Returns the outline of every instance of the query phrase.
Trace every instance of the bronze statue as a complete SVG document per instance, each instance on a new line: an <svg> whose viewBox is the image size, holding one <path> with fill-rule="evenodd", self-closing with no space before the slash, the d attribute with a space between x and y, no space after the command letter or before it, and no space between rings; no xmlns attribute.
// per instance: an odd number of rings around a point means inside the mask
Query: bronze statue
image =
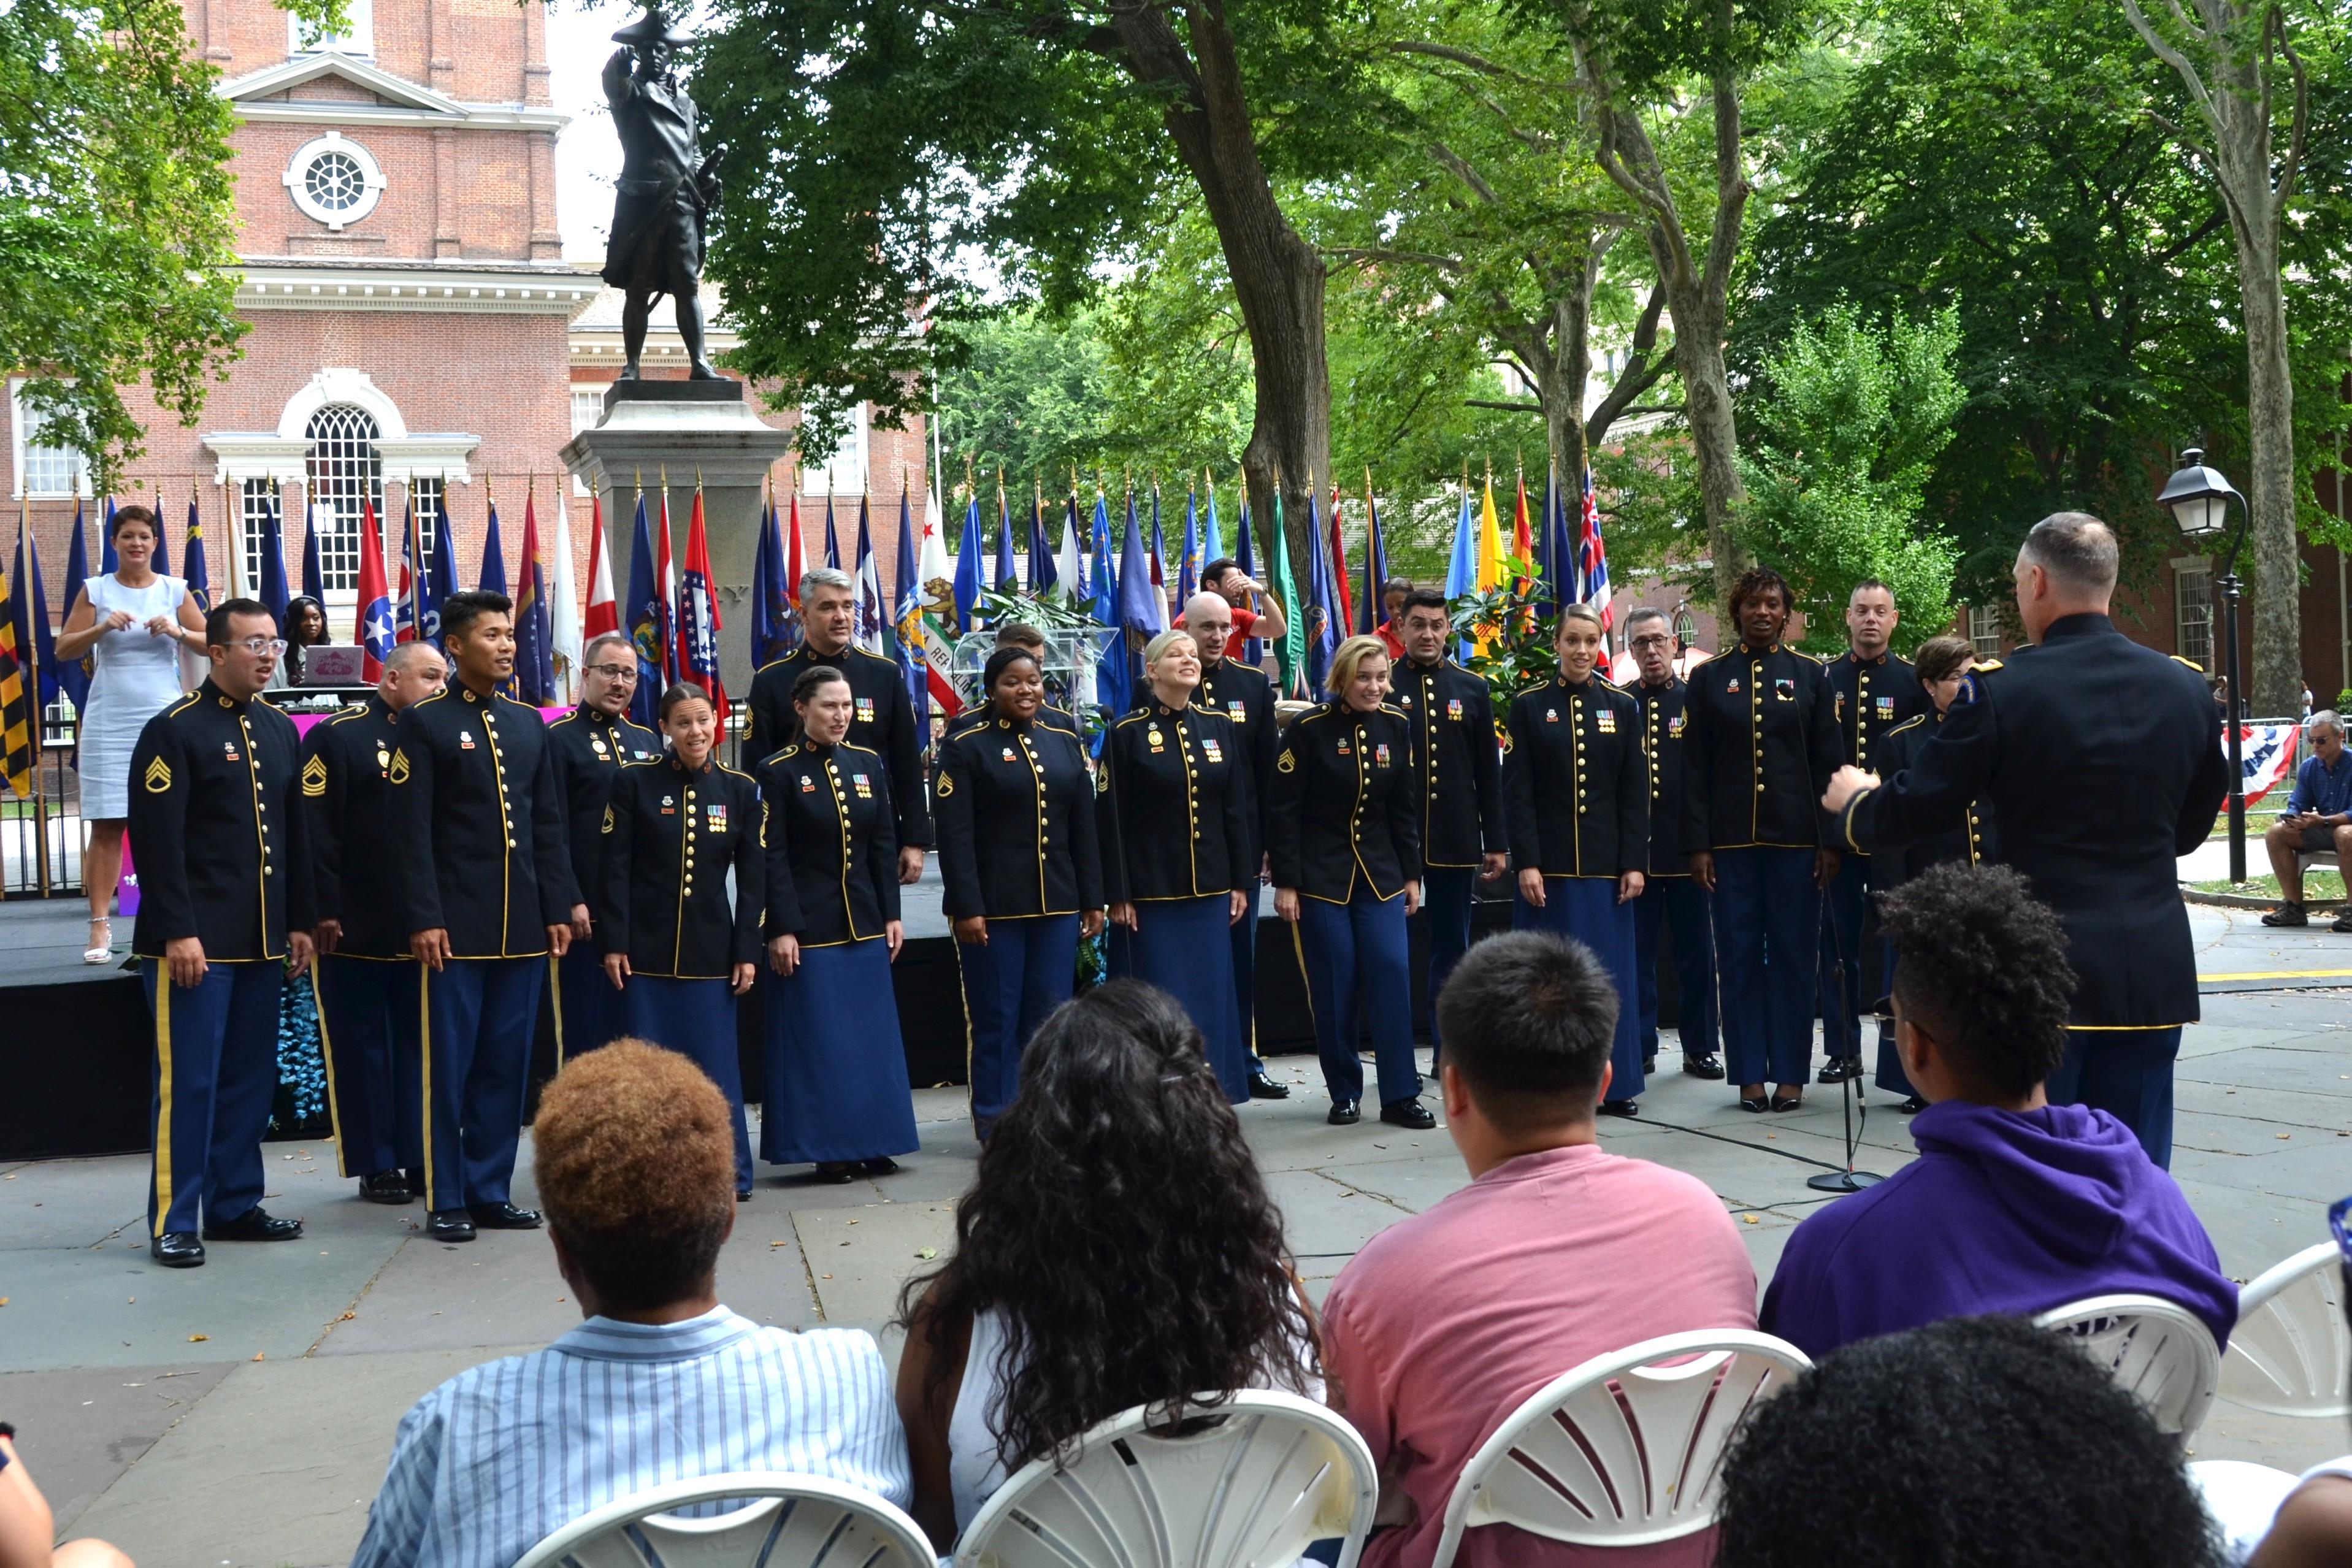
<svg viewBox="0 0 2352 1568"><path fill-rule="evenodd" d="M705 249L705 219L718 194L714 161L700 154L694 104L675 80L672 68L676 48L691 40L654 8L611 37L624 46L606 61L602 78L625 154L603 278L625 293L623 329L626 362L621 379L636 379L651 308L665 292L675 298L677 329L690 360L690 379L719 379L706 357L698 286Z"/></svg>

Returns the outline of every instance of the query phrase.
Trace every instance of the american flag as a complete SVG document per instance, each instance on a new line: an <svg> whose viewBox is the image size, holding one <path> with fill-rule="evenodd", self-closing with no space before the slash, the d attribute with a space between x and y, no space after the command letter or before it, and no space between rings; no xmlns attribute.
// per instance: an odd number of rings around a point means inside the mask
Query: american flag
<svg viewBox="0 0 2352 1568"><path fill-rule="evenodd" d="M1604 632L1611 631L1614 616L1610 603L1612 596L1592 474L1588 465L1582 475L1578 553L1583 601L1598 605Z"/></svg>

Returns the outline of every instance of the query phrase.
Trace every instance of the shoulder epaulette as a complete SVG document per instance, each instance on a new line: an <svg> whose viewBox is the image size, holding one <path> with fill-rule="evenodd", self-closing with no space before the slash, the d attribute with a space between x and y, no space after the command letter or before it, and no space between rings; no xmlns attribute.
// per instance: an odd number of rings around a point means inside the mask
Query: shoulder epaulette
<svg viewBox="0 0 2352 1568"><path fill-rule="evenodd" d="M2177 663L2200 674L2205 673L2202 666L2176 653L2169 656Z"/></svg>
<svg viewBox="0 0 2352 1568"><path fill-rule="evenodd" d="M878 753L869 748L856 746L845 740L839 745L839 749L868 756L880 760Z"/></svg>
<svg viewBox="0 0 2352 1568"><path fill-rule="evenodd" d="M895 662L887 655L876 653L868 650L853 646L847 652L854 653L873 661L891 664L895 667Z"/></svg>
<svg viewBox="0 0 2352 1568"><path fill-rule="evenodd" d="M1387 703L1379 704L1379 711L1388 714L1400 719L1405 719L1409 717L1400 706Z"/></svg>
<svg viewBox="0 0 2352 1568"><path fill-rule="evenodd" d="M1682 678L1687 679L1691 672L1695 672L1696 668L1722 655L1718 653L1703 653L1690 663L1686 670L1682 673Z"/></svg>
<svg viewBox="0 0 2352 1568"><path fill-rule="evenodd" d="M365 715L369 711L363 704L346 708L325 722L331 725L337 725Z"/></svg>
<svg viewBox="0 0 2352 1568"><path fill-rule="evenodd" d="M1138 710L1113 721L1112 728L1126 727L1124 727L1153 716L1145 711Z"/></svg>
<svg viewBox="0 0 2352 1568"><path fill-rule="evenodd" d="M1914 716L1890 728L1882 738L1887 738L1924 725L1927 716L1923 714Z"/></svg>
<svg viewBox="0 0 2352 1568"><path fill-rule="evenodd" d="M1996 658L1972 661L1971 673L1985 673L1998 670L2003 667L2002 661Z"/></svg>
<svg viewBox="0 0 2352 1568"><path fill-rule="evenodd" d="M801 656L802 650L797 649L755 669L755 678L768 670L783 665Z"/></svg>
<svg viewBox="0 0 2352 1568"><path fill-rule="evenodd" d="M797 755L800 749L800 744L796 742L785 747L763 759L761 765L785 759Z"/></svg>
<svg viewBox="0 0 2352 1568"><path fill-rule="evenodd" d="M741 779L750 779L750 775L740 770L736 769L719 762L717 766L719 771Z"/></svg>
<svg viewBox="0 0 2352 1568"><path fill-rule="evenodd" d="M184 694L181 701L168 711L166 716L174 716L200 700L201 691L192 690Z"/></svg>

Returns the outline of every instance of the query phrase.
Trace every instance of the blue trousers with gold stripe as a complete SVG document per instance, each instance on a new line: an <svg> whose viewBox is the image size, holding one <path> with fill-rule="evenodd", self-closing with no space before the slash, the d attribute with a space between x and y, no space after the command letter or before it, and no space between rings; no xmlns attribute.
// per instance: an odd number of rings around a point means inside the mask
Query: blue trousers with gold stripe
<svg viewBox="0 0 2352 1568"><path fill-rule="evenodd" d="M326 1048L329 1094L340 1173L347 1176L367 1176L392 1170L422 1171L421 1028L416 963L329 954L319 956L312 971Z"/></svg>
<svg viewBox="0 0 2352 1568"><path fill-rule="evenodd" d="M1359 1019L1369 1025L1375 1049L1377 1088L1382 1106L1415 1098L1423 1088L1413 1054L1404 900L1402 894L1384 902L1363 889L1344 904L1301 895L1298 932L1319 1058L1328 1093L1334 1103L1361 1101L1364 1077L1359 1052Z"/></svg>
<svg viewBox="0 0 2352 1568"><path fill-rule="evenodd" d="M1715 851L1717 886L1714 900L1724 1058L1731 1085L1767 1082L1797 1089L1810 1081L1822 903L1812 882L1815 851L1799 847L1755 846Z"/></svg>
<svg viewBox="0 0 2352 1568"><path fill-rule="evenodd" d="M146 958L141 973L153 1020L156 1054L152 1122L153 1157L148 1213L151 1237L236 1220L260 1202L264 1185L260 1144L268 1129L278 1078L276 1042L284 970L279 961L212 962L193 988L173 985L163 960Z"/></svg>
<svg viewBox="0 0 2352 1568"><path fill-rule="evenodd" d="M425 1112L425 1160L427 1209L436 1211L508 1202L527 1093L529 1062L548 960L543 956L507 959L450 959L440 973L425 969L420 976L425 1031L422 1097Z"/></svg>
<svg viewBox="0 0 2352 1568"><path fill-rule="evenodd" d="M1436 1001L1448 977L1469 948L1476 866L1428 866L1423 873L1423 905L1421 914L1428 933L1426 991L1429 1005L1432 1050L1432 1077L1435 1076L1443 1048L1437 1019Z"/></svg>
<svg viewBox="0 0 2352 1568"><path fill-rule="evenodd" d="M973 1119L980 1136L985 1138L1015 1095L1024 1045L1048 1014L1071 996L1074 985L1078 917L1068 915L988 920L986 943L957 944L956 949L970 1031L969 1079Z"/></svg>

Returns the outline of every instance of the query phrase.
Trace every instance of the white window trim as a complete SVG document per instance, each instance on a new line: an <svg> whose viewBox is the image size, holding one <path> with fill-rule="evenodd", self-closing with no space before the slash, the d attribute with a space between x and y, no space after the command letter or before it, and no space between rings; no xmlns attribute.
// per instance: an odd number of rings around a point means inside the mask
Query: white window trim
<svg viewBox="0 0 2352 1568"><path fill-rule="evenodd" d="M372 0L346 0L346 30L334 34L322 34L313 42L305 40L303 21L297 16L289 15L289 53L294 56L325 53L338 53L362 57L373 57Z"/></svg>
<svg viewBox="0 0 2352 1568"><path fill-rule="evenodd" d="M77 486L60 490L28 490L26 486L27 412L21 399L21 390L29 378L11 377L8 382L12 448L10 499L88 499L93 497L89 461L84 454Z"/></svg>
<svg viewBox="0 0 2352 1568"><path fill-rule="evenodd" d="M363 145L331 129L297 149L280 177L291 201L303 214L335 233L367 217L378 204L386 183L380 166ZM306 173L314 162L331 152L351 156L362 173L362 191L357 203L349 208L331 211L312 199L306 183Z"/></svg>

